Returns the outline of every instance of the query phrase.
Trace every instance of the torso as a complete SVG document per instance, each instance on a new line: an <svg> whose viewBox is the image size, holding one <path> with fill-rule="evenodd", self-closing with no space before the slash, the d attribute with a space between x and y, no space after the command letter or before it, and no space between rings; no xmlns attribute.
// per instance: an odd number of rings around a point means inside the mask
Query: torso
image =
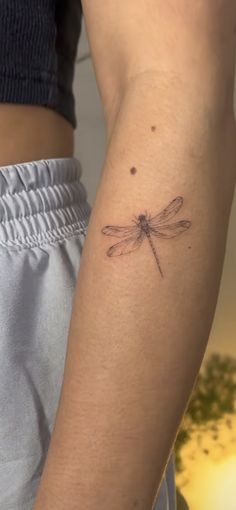
<svg viewBox="0 0 236 510"><path fill-rule="evenodd" d="M67 157L73 156L74 146L74 131L72 125L62 116L51 109L39 106L23 105L3 103L0 106L0 166L4 166L12 164L34 160Z"/></svg>
<svg viewBox="0 0 236 510"><path fill-rule="evenodd" d="M1 7L0 54L0 75L1 79L0 94L0 166L40 159L68 157L73 155L74 147L75 109L72 86L77 46L81 30L82 10L81 3L77 0L11 0L11 2L4 0Z"/></svg>

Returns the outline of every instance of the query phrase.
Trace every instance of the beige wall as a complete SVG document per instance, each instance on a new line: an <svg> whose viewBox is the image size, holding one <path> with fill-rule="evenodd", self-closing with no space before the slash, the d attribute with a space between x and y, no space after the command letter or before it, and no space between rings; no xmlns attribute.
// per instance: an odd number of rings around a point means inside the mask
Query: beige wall
<svg viewBox="0 0 236 510"><path fill-rule="evenodd" d="M77 106L77 113L78 127L76 131L76 155L81 161L83 168L83 181L87 188L90 203L93 203L97 185L98 185L100 172L104 161L105 143L105 135L103 118L99 95L97 89L91 60L88 59L76 65L76 72L74 88ZM232 210L224 268L219 299L215 318L208 347L207 354L214 350L232 353L236 358L236 200L235 198ZM83 27L82 35L78 49L78 56L83 55L89 51L84 26Z"/></svg>

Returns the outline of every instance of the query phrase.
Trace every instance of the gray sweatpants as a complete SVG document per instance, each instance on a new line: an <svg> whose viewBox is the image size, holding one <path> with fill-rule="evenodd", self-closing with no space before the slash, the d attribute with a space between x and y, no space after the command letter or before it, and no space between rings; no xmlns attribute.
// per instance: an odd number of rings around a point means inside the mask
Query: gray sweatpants
<svg viewBox="0 0 236 510"><path fill-rule="evenodd" d="M61 389L72 303L84 240L91 210L87 200L87 193L81 181L81 164L76 158L61 158L27 162L0 168L0 510L31 510L43 468L52 432ZM175 510L174 461L172 456L169 461L154 510Z"/></svg>

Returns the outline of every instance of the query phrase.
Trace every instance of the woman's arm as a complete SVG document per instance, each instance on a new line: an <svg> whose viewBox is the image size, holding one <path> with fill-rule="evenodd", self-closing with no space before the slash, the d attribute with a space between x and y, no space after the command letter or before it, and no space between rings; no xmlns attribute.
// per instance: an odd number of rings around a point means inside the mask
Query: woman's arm
<svg viewBox="0 0 236 510"><path fill-rule="evenodd" d="M117 56L117 77L98 78L107 121L108 143L104 168L85 242L73 306L63 386L53 434L34 510L130 510L135 507L141 510L150 510L204 355L215 308L221 274L235 175L235 128L232 105L234 40L233 29L236 19L218 5L211 24L207 25L205 8L210 9L211 2L205 2L201 10L168 11L171 2L150 1L138 3L143 6L142 17L136 1L126 2L137 16L130 19L131 47L136 24L137 42L141 23L148 40L144 40L149 62L145 71L145 54L138 60L134 48L129 57ZM123 2L114 1L107 2L109 14L113 13L113 31L116 23L119 32ZM102 3L83 1L87 20L93 26L92 9L102 17ZM173 204L153 221L148 217L153 218L174 200ZM104 81L115 78L110 90ZM124 242L117 248L110 248L118 242ZM123 227L128 226L127 230L107 226ZM212 31L212 22L218 31Z"/></svg>

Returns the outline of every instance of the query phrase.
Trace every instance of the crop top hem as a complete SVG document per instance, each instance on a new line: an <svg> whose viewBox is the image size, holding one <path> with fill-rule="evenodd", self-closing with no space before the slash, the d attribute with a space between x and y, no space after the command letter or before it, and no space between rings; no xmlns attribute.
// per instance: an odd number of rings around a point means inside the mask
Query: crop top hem
<svg viewBox="0 0 236 510"><path fill-rule="evenodd" d="M66 90L65 86L58 84L57 81L56 76L52 75L50 78L48 71L41 71L41 76L25 76L18 74L14 74L9 71L3 70L0 69L0 103L27 104L42 106L55 110L67 119L75 130L77 126L75 111L75 101L73 93L70 91Z"/></svg>

